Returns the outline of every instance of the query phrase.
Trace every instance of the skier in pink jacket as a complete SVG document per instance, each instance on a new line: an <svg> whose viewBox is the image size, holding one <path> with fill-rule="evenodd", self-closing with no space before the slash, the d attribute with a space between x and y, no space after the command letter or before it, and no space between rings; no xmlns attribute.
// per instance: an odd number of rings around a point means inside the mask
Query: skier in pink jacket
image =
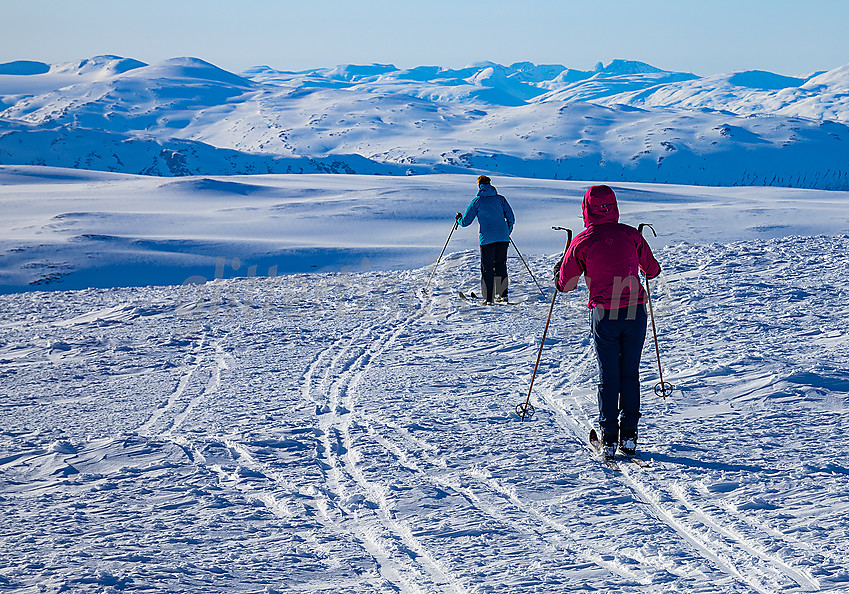
<svg viewBox="0 0 849 594"><path fill-rule="evenodd" d="M661 270L648 244L637 229L618 222L619 214L615 193L607 185L597 185L587 189L582 202L585 230L577 235L555 270L556 284L559 291L574 291L583 274L589 291L589 304L592 335L599 368L598 400L600 425L605 456L614 456L617 444L625 455L635 455L640 411L639 365L646 333L647 317L645 306L647 296L638 275L641 269L648 279L656 277Z"/></svg>

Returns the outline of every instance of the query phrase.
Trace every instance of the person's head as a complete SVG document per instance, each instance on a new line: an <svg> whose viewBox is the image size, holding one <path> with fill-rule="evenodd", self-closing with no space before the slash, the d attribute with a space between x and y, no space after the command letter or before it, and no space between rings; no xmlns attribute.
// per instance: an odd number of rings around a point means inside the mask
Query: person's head
<svg viewBox="0 0 849 594"><path fill-rule="evenodd" d="M584 195L582 206L584 222L586 227L595 224L601 224L613 222L618 222L619 214L615 193L611 188L605 185L597 185L589 188Z"/></svg>
<svg viewBox="0 0 849 594"><path fill-rule="evenodd" d="M487 185L491 184L491 180L488 176L484 175L480 175L477 179L478 184L479 186L483 185Z"/></svg>

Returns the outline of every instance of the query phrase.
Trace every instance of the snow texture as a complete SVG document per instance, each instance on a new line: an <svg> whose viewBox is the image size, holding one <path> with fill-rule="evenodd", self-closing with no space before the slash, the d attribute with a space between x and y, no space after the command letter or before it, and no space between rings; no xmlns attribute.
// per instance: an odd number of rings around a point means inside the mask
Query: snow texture
<svg viewBox="0 0 849 594"><path fill-rule="evenodd" d="M849 295L845 279L849 256L845 194L818 191L617 186L625 223L653 222L662 237L649 238L665 271L651 286L665 380L677 387L666 402L652 395L657 373L653 344L647 343L642 366L644 398L639 450L651 466L610 472L594 457L585 439L596 418L594 360L588 335L585 290L558 297L531 399L537 415L522 423L512 410L525 397L552 293L548 277L565 237L541 224L578 224L578 183L513 179L505 192L517 207L522 187L528 192L527 218L518 209L517 245L521 248L540 236L523 254L548 293L542 296L513 251L509 260L514 306L483 307L457 300L457 289L475 289L477 253L454 243L436 270L428 296L420 292L434 268L220 278L204 284L17 293L0 296L0 587L17 592L511 592L650 592L711 593L844 592L849 581L849 451L842 426L849 407ZM388 227L366 228L365 220L394 219L395 199L381 179L337 176L280 177L164 180L39 168L4 168L0 197L27 202L32 221L5 222L4 239L18 225L76 267L77 252L51 237L46 221L62 230L78 224L96 234L103 219L119 234L124 203L136 228L153 235L198 240L196 218L246 201L262 221L268 204L286 205L281 193L290 192L296 230L312 233L317 244L336 238L335 209L348 199L371 212L353 220L369 254ZM419 199L422 219L434 218L420 242L388 238L388 245L410 245L432 264L449 230L438 195L465 204L468 179L424 176L398 179L405 201ZM156 213L169 199L184 215L173 220L137 214L147 204ZM133 252L138 243L97 240ZM244 212L230 220L251 229ZM265 227L258 221L253 236L262 241ZM413 227L401 216L401 236ZM57 203L69 214L56 220Z"/></svg>

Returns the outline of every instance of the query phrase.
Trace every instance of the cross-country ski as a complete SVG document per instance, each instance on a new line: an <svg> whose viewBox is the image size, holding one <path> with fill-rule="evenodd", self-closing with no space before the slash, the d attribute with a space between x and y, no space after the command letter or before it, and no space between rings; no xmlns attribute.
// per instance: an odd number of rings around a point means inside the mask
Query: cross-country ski
<svg viewBox="0 0 849 594"><path fill-rule="evenodd" d="M606 446L601 441L595 429L591 429L589 436L589 442L596 454L601 460L607 468L616 472L621 472L621 468L615 458L615 450L612 452L606 449Z"/></svg>

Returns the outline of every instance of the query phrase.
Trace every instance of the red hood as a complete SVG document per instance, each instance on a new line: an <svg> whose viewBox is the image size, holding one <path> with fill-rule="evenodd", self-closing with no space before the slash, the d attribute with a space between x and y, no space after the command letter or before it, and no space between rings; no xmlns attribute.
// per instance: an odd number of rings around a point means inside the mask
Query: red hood
<svg viewBox="0 0 849 594"><path fill-rule="evenodd" d="M614 191L606 185L597 185L589 188L585 193L582 204L583 216L585 227L589 227L595 225L618 222L619 218L619 212Z"/></svg>

